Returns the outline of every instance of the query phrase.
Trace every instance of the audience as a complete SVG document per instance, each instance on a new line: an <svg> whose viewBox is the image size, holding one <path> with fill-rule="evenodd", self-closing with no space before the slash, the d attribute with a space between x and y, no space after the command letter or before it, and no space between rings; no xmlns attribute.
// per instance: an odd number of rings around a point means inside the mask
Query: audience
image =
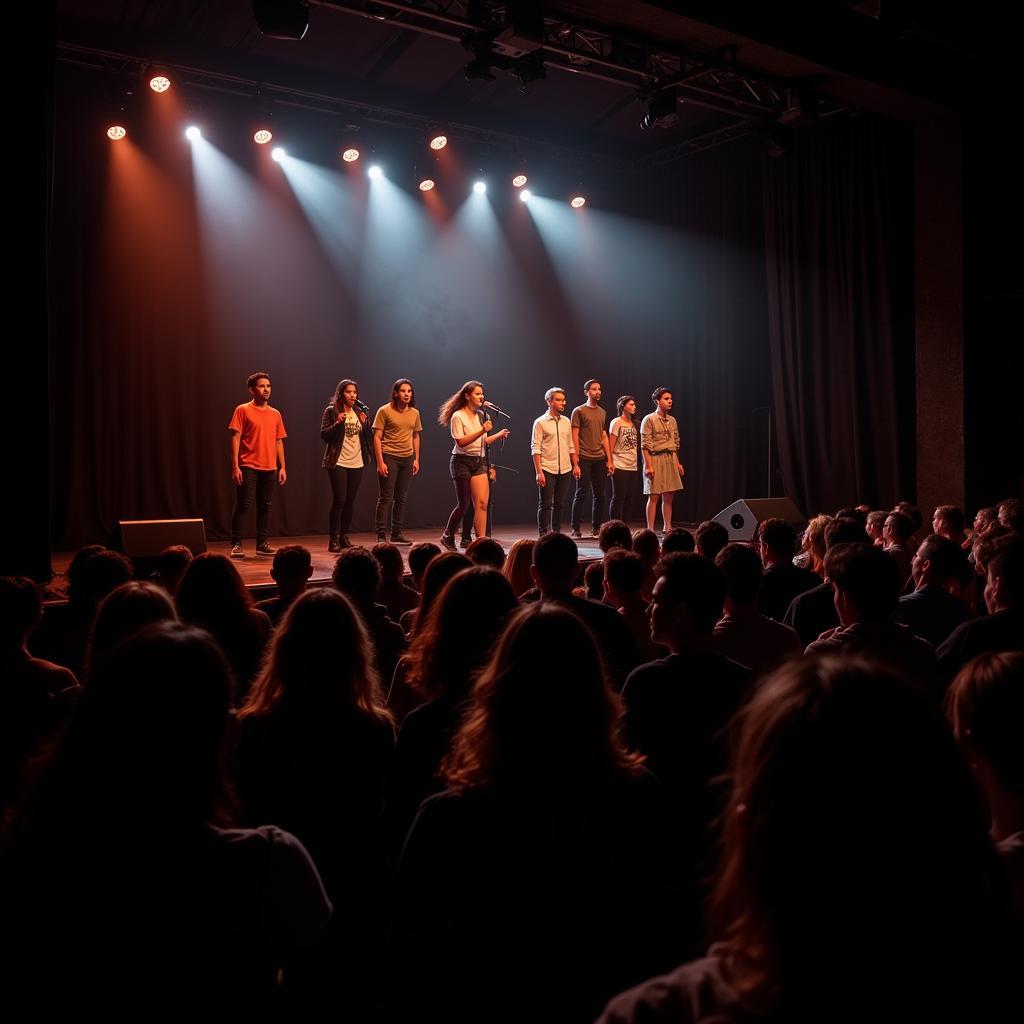
<svg viewBox="0 0 1024 1024"><path fill-rule="evenodd" d="M376 602L384 606L390 619L399 624L403 615L417 606L419 599L418 591L404 582L405 567L400 549L390 542L377 542L370 551L380 567L380 581L376 594Z"/></svg>
<svg viewBox="0 0 1024 1024"><path fill-rule="evenodd" d="M962 550L956 540L935 533L925 538L912 559L911 572L915 588L913 592L900 597L895 616L896 621L909 627L914 634L928 641L934 647L938 647L954 629L969 617L969 610L964 602L951 594L948 588L965 564Z"/></svg>
<svg viewBox="0 0 1024 1024"><path fill-rule="evenodd" d="M267 614L255 608L251 596L234 564L224 555L207 552L193 559L183 577L176 599L177 608L181 621L207 629L228 659L237 684L235 702L239 706L244 700L252 680L259 671L273 627Z"/></svg>
<svg viewBox="0 0 1024 1024"><path fill-rule="evenodd" d="M660 786L618 738L619 709L590 631L563 605L544 600L516 613L474 689L473 700L441 770L447 789L424 802L408 836L396 876L395 929L391 958L396 972L390 1019L507 1022L532 1021L591 1022L609 996L685 948L678 931L682 910L674 882L675 863ZM549 533L538 542L538 555L549 538L572 539Z"/></svg>
<svg viewBox="0 0 1024 1024"><path fill-rule="evenodd" d="M794 630L765 616L758 608L758 598L763 579L761 558L747 544L729 543L721 550L715 560L725 579L724 613L714 627L713 646L718 653L749 668L756 677L761 677L802 652L803 646Z"/></svg>
<svg viewBox="0 0 1024 1024"><path fill-rule="evenodd" d="M797 540L795 528L786 520L774 518L763 521L760 527L758 545L759 552L764 568L757 605L764 616L781 622L795 597L822 584L821 577L810 569L798 567L793 562Z"/></svg>
<svg viewBox="0 0 1024 1024"><path fill-rule="evenodd" d="M723 857L717 872L709 932L714 941L706 956L615 998L598 1024L678 1024L682 1022L752 1022L977 1021L1005 1019L1011 991L1007 985L1006 930L998 869L974 787L947 727L925 699L895 674L858 658L828 658L789 662L761 686L741 716L728 811L723 818Z"/></svg>
<svg viewBox="0 0 1024 1024"><path fill-rule="evenodd" d="M84 691L67 732L41 767L38 781L9 829L0 884L8 1000L43 1017L96 1012L106 1018L137 1017L145 1006L154 1014L179 1016L206 1013L268 1014L278 1002L280 981L322 933L332 909L308 853L295 837L267 823L253 829L233 829L224 763L232 684L228 664L206 631L166 621L147 628L109 652Z"/></svg>

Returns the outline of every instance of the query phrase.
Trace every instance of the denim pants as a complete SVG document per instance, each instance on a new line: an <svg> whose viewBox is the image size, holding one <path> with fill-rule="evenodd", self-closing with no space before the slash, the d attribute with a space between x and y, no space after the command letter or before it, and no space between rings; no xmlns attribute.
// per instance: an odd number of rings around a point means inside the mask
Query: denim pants
<svg viewBox="0 0 1024 1024"><path fill-rule="evenodd" d="M388 470L388 477L378 476L379 496L376 508L375 524L377 533L387 533L389 521L391 536L401 534L404 523L404 515L406 496L412 479L413 455L400 457L384 453L383 458Z"/></svg>
<svg viewBox="0 0 1024 1024"><path fill-rule="evenodd" d="M580 476L576 483L571 515L571 529L580 530L580 521L588 491L591 491L592 501L591 520L593 532L598 531L604 520L604 499L607 476L607 462L604 458L596 459L579 458Z"/></svg>
<svg viewBox="0 0 1024 1024"><path fill-rule="evenodd" d="M236 485L236 495L231 524L231 546L240 544L242 531L254 494L256 498L257 514L256 535L257 547L268 541L270 512L274 484L277 477L277 470L257 470L241 466L243 481L241 485Z"/></svg>
<svg viewBox="0 0 1024 1024"><path fill-rule="evenodd" d="M539 534L542 535L550 531L560 532L562 510L566 502L570 482L573 478L571 471L560 474L545 472L545 485L538 488L539 503L537 516Z"/></svg>

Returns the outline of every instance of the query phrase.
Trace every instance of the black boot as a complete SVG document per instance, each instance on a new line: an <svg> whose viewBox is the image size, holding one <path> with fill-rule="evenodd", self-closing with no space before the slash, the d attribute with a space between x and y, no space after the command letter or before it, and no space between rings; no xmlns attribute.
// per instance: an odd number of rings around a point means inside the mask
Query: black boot
<svg viewBox="0 0 1024 1024"><path fill-rule="evenodd" d="M331 535L329 543L328 550L331 553L337 553L341 551L340 537L337 535Z"/></svg>

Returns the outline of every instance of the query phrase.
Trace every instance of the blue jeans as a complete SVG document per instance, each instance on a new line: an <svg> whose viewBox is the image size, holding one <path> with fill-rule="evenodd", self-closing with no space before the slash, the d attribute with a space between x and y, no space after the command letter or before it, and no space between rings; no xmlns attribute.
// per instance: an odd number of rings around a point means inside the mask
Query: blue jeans
<svg viewBox="0 0 1024 1024"><path fill-rule="evenodd" d="M591 515L592 530L596 533L604 521L605 491L607 476L607 461L603 458L591 459L579 458L580 476L577 482L571 512L571 529L578 531L580 527L580 522L588 491L592 494Z"/></svg>
<svg viewBox="0 0 1024 1024"><path fill-rule="evenodd" d="M545 487L538 487L539 500L537 517L539 534L542 535L550 531L560 532L562 510L567 498L569 485L573 477L571 472L559 474L545 472Z"/></svg>
<svg viewBox="0 0 1024 1024"><path fill-rule="evenodd" d="M616 469L615 473L611 475L612 491L609 514L610 519L619 519L624 521L628 524L631 509L636 505L637 498L640 492L640 474L635 470Z"/></svg>
<svg viewBox="0 0 1024 1024"><path fill-rule="evenodd" d="M412 478L413 455L399 457L384 453L383 458L388 470L388 477L378 476L379 496L376 508L375 526L377 534L387 533L389 521L391 536L400 535L404 524L404 513L406 497Z"/></svg>
<svg viewBox="0 0 1024 1024"><path fill-rule="evenodd" d="M273 489L277 476L277 470L258 470L242 466L243 483L236 486L236 495L231 524L231 546L240 544L242 530L255 493L257 509L256 539L258 547L267 542L269 535L269 521Z"/></svg>

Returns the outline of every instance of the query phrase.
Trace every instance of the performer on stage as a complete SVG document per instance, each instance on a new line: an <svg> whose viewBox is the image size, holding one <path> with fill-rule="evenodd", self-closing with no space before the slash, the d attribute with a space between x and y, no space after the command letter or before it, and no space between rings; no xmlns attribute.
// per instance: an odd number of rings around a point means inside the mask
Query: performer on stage
<svg viewBox="0 0 1024 1024"><path fill-rule="evenodd" d="M358 383L348 378L338 382L333 398L322 415L321 436L326 446L322 465L327 470L332 492L332 501L329 513L329 552L335 553L350 546L347 532L351 524L354 506L365 466L371 461L372 431L368 417L369 409L358 400Z"/></svg>
<svg viewBox="0 0 1024 1024"><path fill-rule="evenodd" d="M376 508L376 530L378 543L386 541L389 527L391 544L408 545L412 543L403 534L405 501L411 479L419 473L420 436L422 425L419 412L415 406L414 388L410 380L402 378L394 382L390 402L378 409L373 422L373 443L378 475L379 497Z"/></svg>
<svg viewBox="0 0 1024 1024"><path fill-rule="evenodd" d="M624 395L617 399L616 406L618 415L609 426L609 443L615 471L612 477L612 495L609 512L609 520L622 520L628 524L631 509L635 506L640 484L638 472L638 432L635 420L637 405L633 395Z"/></svg>
<svg viewBox="0 0 1024 1024"><path fill-rule="evenodd" d="M562 509L567 496L570 478L580 478L580 467L569 420L564 415L567 402L564 389L552 386L544 395L549 410L533 422L531 448L538 489L538 529L540 537L549 531L560 532Z"/></svg>
<svg viewBox="0 0 1024 1024"><path fill-rule="evenodd" d="M287 437L280 412L269 405L271 382L269 375L262 371L250 374L246 385L252 397L250 401L236 407L229 424L232 478L237 492L231 520L231 558L245 558L241 542L241 534L250 505L255 494L257 506L256 554L271 557L276 551L269 544L269 519L275 478L282 487L287 478L283 440Z"/></svg>
<svg viewBox="0 0 1024 1024"><path fill-rule="evenodd" d="M504 428L491 435L492 422L483 410L484 388L480 381L468 381L440 407L438 419L440 424L449 427L454 442L450 465L451 474L455 487L457 503L450 514L441 542L448 550L456 550L455 531L461 522L467 507L472 503L475 509L474 524L477 537L485 536L489 487L487 450L491 444L509 436L509 430Z"/></svg>
<svg viewBox="0 0 1024 1024"><path fill-rule="evenodd" d="M641 426L641 445L645 467L644 492L647 496L647 524L649 529L654 530L658 499L661 498L664 534L671 530L673 500L675 492L683 489L683 477L685 470L679 458L680 440L677 423L671 412L673 405L673 396L671 390L665 387L657 387L651 396L656 407L655 411L644 417Z"/></svg>
<svg viewBox="0 0 1024 1024"><path fill-rule="evenodd" d="M579 471L571 511L571 537L581 539L580 524L581 516L588 491L592 493L591 536L597 538L604 518L606 476L614 474L614 464L611 457L606 426L606 411L598 404L602 394L601 383L592 378L584 383L585 403L573 409L571 417L573 444L578 456Z"/></svg>

